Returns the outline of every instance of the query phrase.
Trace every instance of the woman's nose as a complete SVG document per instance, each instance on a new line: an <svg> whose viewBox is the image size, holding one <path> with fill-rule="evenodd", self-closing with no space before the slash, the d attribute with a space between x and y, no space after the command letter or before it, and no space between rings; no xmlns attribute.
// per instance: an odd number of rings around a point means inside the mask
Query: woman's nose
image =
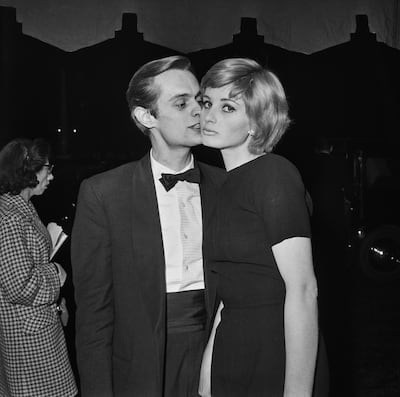
<svg viewBox="0 0 400 397"><path fill-rule="evenodd" d="M203 109L202 111L203 117L205 122L215 122L215 116L214 112L210 109Z"/></svg>

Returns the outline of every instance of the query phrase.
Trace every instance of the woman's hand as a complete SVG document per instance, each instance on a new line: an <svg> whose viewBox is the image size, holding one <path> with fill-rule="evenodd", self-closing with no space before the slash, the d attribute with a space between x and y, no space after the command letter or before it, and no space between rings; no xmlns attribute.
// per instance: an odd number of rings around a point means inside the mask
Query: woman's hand
<svg viewBox="0 0 400 397"><path fill-rule="evenodd" d="M209 342L203 354L203 358L200 373L199 386L199 390L198 392L201 397L211 397L211 370L212 350L212 346Z"/></svg>
<svg viewBox="0 0 400 397"><path fill-rule="evenodd" d="M59 312L61 321L63 326L66 327L68 323L69 319L69 314L66 303L66 300L63 296L60 301L59 305L57 305L57 311Z"/></svg>
<svg viewBox="0 0 400 397"><path fill-rule="evenodd" d="M203 354L203 358L201 366L199 384L199 395L202 397L211 397L211 370L213 350L214 342L217 328L221 320L221 312L224 306L222 300L219 304L214 320L213 326L210 335L207 345Z"/></svg>
<svg viewBox="0 0 400 397"><path fill-rule="evenodd" d="M65 271L62 266L55 262L51 262L56 266L57 269L60 282L60 286L62 287L63 286L65 282L67 277L67 273Z"/></svg>

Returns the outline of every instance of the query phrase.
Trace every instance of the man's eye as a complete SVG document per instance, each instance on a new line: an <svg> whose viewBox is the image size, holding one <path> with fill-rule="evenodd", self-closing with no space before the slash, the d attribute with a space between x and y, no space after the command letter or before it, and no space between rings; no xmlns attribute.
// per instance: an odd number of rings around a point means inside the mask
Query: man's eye
<svg viewBox="0 0 400 397"><path fill-rule="evenodd" d="M222 110L225 112L229 112L229 113L234 111L236 109L230 105L226 104L222 107Z"/></svg>
<svg viewBox="0 0 400 397"><path fill-rule="evenodd" d="M175 106L180 109L184 109L186 106L186 102L178 102L174 104L176 105Z"/></svg>

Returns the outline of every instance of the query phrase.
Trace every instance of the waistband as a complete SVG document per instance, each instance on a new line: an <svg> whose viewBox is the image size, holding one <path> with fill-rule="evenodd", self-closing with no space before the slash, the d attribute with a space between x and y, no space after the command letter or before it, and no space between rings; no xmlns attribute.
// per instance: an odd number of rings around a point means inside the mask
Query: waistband
<svg viewBox="0 0 400 397"><path fill-rule="evenodd" d="M205 329L206 317L206 312L204 290L199 290L186 291L171 293L167 293L167 323L168 333L191 332L200 331Z"/></svg>

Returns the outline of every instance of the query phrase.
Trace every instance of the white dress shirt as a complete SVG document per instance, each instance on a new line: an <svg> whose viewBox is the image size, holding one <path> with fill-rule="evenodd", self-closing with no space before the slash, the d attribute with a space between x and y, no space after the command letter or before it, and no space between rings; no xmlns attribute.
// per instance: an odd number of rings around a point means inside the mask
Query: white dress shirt
<svg viewBox="0 0 400 397"><path fill-rule="evenodd" d="M186 171L194 166L193 155L188 165L180 171L174 171L156 161L151 151L150 156L159 212L162 234L163 245L166 268L166 289L167 293L193 290L204 289L204 283L202 249L202 219L200 189L198 184L185 181L178 181L174 187L167 192L159 180L162 173L176 174Z"/></svg>

